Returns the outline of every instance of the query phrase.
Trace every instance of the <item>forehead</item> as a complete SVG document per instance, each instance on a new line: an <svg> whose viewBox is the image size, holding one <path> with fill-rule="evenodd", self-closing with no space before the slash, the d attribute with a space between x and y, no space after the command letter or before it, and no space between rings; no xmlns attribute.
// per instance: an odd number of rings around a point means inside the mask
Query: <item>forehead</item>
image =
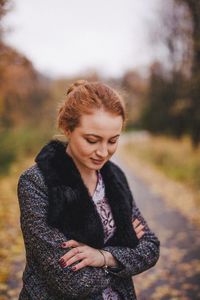
<svg viewBox="0 0 200 300"><path fill-rule="evenodd" d="M83 133L89 134L90 133L97 134L101 135L102 133L115 134L120 134L121 130L122 130L123 120L121 116L118 116L108 112L106 112L102 110L98 110L96 111L95 111L91 114L83 114L80 119L80 123L77 129Z"/></svg>

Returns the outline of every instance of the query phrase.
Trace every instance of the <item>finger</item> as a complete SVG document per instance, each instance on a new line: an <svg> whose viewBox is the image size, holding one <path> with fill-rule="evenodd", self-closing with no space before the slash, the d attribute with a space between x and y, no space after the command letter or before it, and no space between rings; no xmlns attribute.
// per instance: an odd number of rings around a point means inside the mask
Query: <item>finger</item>
<svg viewBox="0 0 200 300"><path fill-rule="evenodd" d="M66 261L66 262L62 264L63 267L67 267L74 263L83 259L85 259L85 257L84 253L79 253L77 254L71 258Z"/></svg>
<svg viewBox="0 0 200 300"><path fill-rule="evenodd" d="M144 225L140 224L142 225L140 225L137 227L135 229L136 234L137 234L144 229Z"/></svg>
<svg viewBox="0 0 200 300"><path fill-rule="evenodd" d="M73 248L70 250L59 259L60 262L66 262L72 257L78 254L79 253L80 253L79 247L74 247L76 248Z"/></svg>
<svg viewBox="0 0 200 300"><path fill-rule="evenodd" d="M140 223L141 222L137 219L135 219L132 223L135 229Z"/></svg>
<svg viewBox="0 0 200 300"><path fill-rule="evenodd" d="M140 231L137 235L137 238L139 239L146 233L144 231Z"/></svg>
<svg viewBox="0 0 200 300"><path fill-rule="evenodd" d="M61 244L61 245L63 248L70 247L75 247L83 245L83 244L77 241L73 240L68 240L70 241L67 241Z"/></svg>
<svg viewBox="0 0 200 300"><path fill-rule="evenodd" d="M79 263L72 267L73 272L74 271L77 271L87 266L88 266L87 259L82 260L80 263Z"/></svg>

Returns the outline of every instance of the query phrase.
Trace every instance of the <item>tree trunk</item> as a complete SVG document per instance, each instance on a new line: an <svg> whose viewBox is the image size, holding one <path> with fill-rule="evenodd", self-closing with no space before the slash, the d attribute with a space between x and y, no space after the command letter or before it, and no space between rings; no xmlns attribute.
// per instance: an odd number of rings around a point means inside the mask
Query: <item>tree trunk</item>
<svg viewBox="0 0 200 300"><path fill-rule="evenodd" d="M191 123L191 127L190 127L193 145L195 147L199 146L200 140L200 1L198 0L181 0L183 1L187 4L190 11L192 20L193 28L193 58L192 67L191 90L191 98L192 102L191 109L191 119L190 117Z"/></svg>

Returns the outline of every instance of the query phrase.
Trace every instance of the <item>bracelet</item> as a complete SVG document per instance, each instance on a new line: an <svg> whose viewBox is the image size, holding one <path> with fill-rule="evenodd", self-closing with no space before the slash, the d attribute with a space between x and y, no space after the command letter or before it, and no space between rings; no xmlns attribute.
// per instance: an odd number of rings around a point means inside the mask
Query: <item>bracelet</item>
<svg viewBox="0 0 200 300"><path fill-rule="evenodd" d="M105 273L109 273L107 269L108 269L108 265L106 263L106 259L104 254L102 250L98 249L97 250L103 255L104 261L104 265L102 267L105 271Z"/></svg>

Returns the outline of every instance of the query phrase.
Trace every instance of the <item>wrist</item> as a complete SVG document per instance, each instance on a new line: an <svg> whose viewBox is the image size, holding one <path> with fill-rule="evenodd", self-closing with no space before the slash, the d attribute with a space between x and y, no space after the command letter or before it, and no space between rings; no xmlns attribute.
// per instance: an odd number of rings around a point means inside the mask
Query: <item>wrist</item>
<svg viewBox="0 0 200 300"><path fill-rule="evenodd" d="M109 267L116 267L118 266L118 262L117 261L110 252L103 250L100 251L103 252L104 257L105 255L106 265Z"/></svg>
<svg viewBox="0 0 200 300"><path fill-rule="evenodd" d="M107 268L108 266L107 267L106 257L104 251L100 249L97 249L101 254L103 261L103 262L100 266L100 267L104 267Z"/></svg>

